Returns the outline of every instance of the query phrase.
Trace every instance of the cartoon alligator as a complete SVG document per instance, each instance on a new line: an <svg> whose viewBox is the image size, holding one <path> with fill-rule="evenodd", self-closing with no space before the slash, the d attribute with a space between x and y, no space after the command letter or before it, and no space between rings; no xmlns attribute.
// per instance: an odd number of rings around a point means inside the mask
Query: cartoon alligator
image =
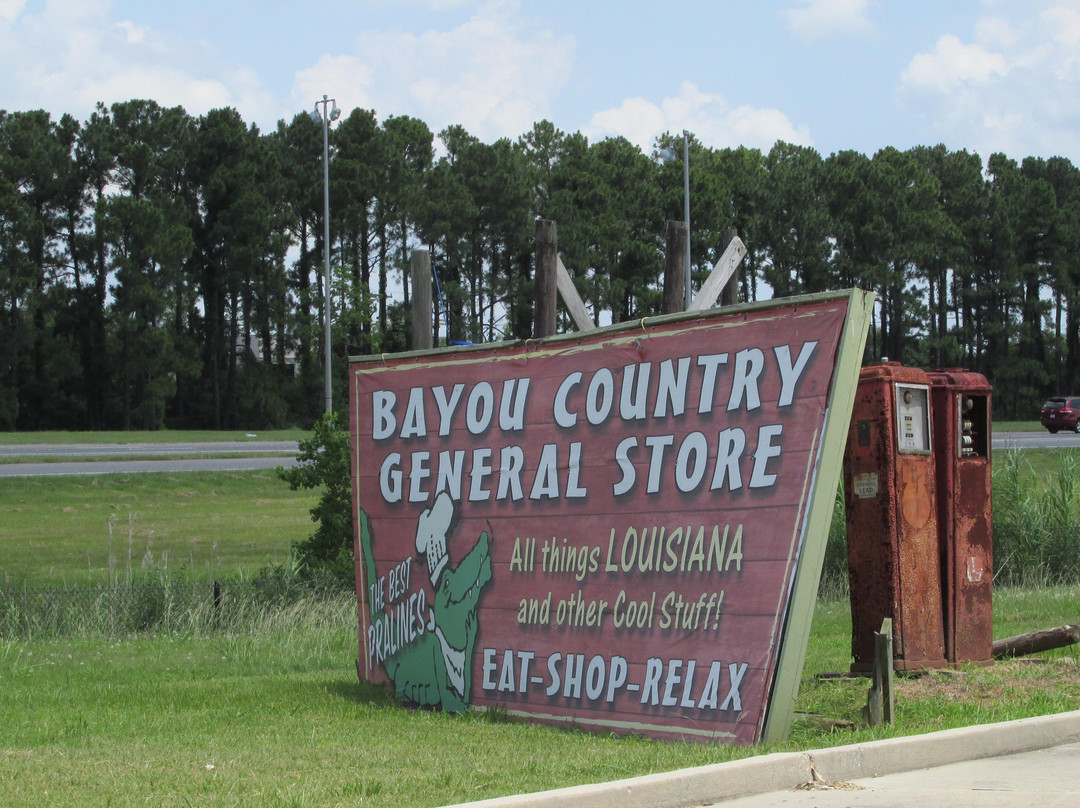
<svg viewBox="0 0 1080 808"><path fill-rule="evenodd" d="M386 657L383 662L384 669L393 686L396 697L422 706L439 707L451 713L467 709L470 701L472 656L478 625L477 612L481 592L492 578L488 532L482 532L474 546L454 569L448 568L446 546L454 515L454 502L446 492L441 492L430 509L423 511L418 520L416 538L416 554L425 556L434 594L424 632L414 641ZM373 537L368 515L360 510L360 534L368 581L378 580L371 550ZM370 615L373 625L389 618L383 611Z"/></svg>

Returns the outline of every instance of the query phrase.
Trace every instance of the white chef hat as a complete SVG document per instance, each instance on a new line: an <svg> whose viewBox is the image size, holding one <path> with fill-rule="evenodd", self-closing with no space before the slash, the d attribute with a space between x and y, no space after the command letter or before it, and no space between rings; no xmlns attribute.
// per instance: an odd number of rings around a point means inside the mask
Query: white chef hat
<svg viewBox="0 0 1080 808"><path fill-rule="evenodd" d="M432 507L422 512L418 520L416 539L416 552L425 554L430 578L433 584L437 584L438 579L447 562L447 535L454 512L453 500L445 490L438 494Z"/></svg>

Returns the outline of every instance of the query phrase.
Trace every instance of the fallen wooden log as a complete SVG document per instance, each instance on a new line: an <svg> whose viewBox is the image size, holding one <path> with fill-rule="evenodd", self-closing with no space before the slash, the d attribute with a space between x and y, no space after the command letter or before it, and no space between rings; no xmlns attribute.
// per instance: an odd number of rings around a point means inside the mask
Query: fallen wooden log
<svg viewBox="0 0 1080 808"><path fill-rule="evenodd" d="M994 641L992 645L992 654L995 659L1002 659L1036 653L1080 643L1080 626L1072 625L1056 627Z"/></svg>

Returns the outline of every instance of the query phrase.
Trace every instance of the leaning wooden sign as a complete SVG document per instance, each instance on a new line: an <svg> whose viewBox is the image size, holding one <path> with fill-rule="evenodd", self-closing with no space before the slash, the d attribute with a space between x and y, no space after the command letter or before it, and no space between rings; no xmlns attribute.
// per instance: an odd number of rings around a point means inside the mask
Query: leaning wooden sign
<svg viewBox="0 0 1080 808"><path fill-rule="evenodd" d="M786 736L802 664L872 298L861 292L843 292L635 322L583 335L358 359L349 366L361 680L389 683L399 699L449 710L495 707L539 721L664 738L751 743Z"/></svg>

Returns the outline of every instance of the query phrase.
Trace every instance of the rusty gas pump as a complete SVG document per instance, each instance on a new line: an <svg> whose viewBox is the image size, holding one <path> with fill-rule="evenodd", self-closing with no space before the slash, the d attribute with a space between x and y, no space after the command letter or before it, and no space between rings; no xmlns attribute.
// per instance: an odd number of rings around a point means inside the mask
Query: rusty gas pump
<svg viewBox="0 0 1080 808"><path fill-rule="evenodd" d="M943 609L941 557L939 547L938 477L936 468L930 379L927 372L892 361L863 368L860 374L844 462L844 471L852 629L852 671L868 672L874 663L874 634L887 616L892 620L894 669L904 671L946 666Z"/></svg>

